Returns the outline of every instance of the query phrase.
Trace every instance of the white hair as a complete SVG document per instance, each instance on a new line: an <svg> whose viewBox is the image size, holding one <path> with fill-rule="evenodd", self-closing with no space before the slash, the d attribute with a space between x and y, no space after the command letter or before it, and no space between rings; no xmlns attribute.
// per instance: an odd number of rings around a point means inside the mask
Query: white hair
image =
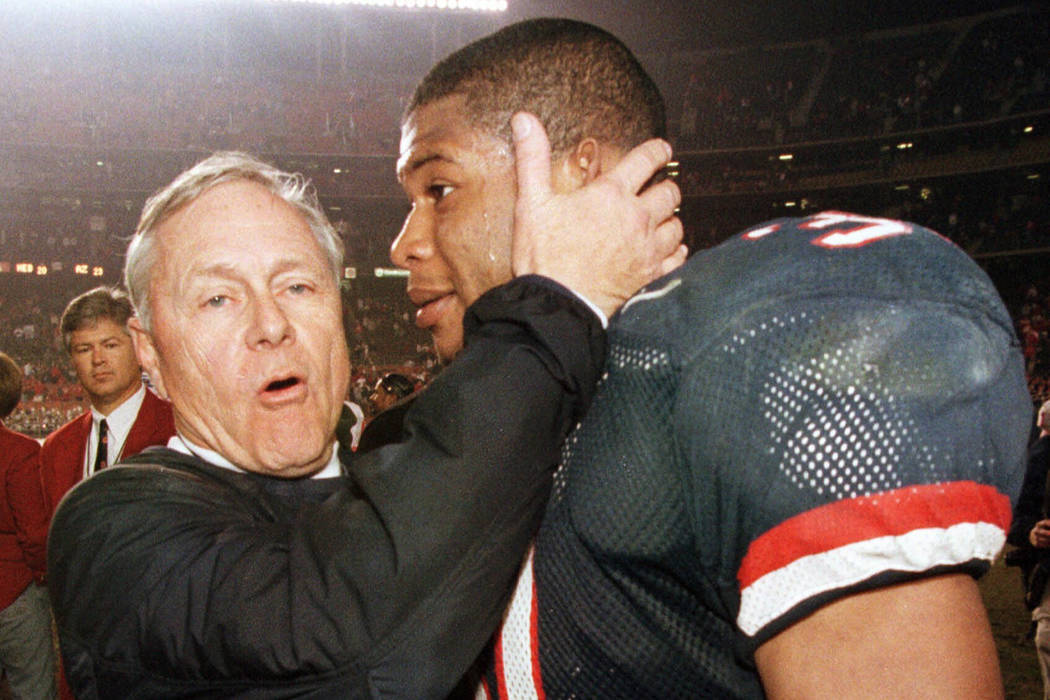
<svg viewBox="0 0 1050 700"><path fill-rule="evenodd" d="M342 242L328 220L313 188L302 175L284 172L242 152L217 152L179 175L169 184L146 200L138 225L127 250L124 271L125 284L137 315L147 332L151 332L150 284L152 268L157 261L156 231L167 218L212 188L222 183L241 180L257 183L293 207L303 215L329 263L332 274L337 286L342 272L344 250Z"/></svg>

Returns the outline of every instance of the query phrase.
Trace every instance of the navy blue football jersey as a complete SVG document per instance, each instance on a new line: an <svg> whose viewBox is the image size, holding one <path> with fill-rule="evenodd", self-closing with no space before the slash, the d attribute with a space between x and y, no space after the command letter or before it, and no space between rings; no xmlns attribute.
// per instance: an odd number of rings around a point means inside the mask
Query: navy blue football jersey
<svg viewBox="0 0 1050 700"><path fill-rule="evenodd" d="M762 698L764 693L752 659L756 647L820 606L861 591L954 570L981 575L1002 548L1022 474L1032 406L1011 321L989 278L956 246L932 231L902 222L828 211L808 218L774 220L692 257L682 268L641 291L612 319L606 373L587 417L567 441L550 504L504 623L492 647L479 698Z"/></svg>

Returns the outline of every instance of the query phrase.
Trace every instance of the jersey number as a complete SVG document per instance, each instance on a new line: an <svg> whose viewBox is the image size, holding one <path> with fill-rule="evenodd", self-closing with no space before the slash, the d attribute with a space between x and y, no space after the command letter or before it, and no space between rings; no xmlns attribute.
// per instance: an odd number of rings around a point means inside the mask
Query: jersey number
<svg viewBox="0 0 1050 700"><path fill-rule="evenodd" d="M821 230L825 232L810 241L814 245L829 248L850 248L863 246L878 240L895 236L911 234L912 226L904 222L886 219L867 217L837 212L823 212L807 219L799 228L807 230ZM774 224L745 234L746 239L756 240L772 233L779 229L779 225Z"/></svg>

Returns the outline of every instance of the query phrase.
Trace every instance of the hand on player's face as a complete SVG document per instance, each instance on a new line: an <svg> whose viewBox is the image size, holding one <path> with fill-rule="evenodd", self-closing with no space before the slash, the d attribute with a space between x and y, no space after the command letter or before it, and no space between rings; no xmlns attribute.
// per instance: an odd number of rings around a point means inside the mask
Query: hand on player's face
<svg viewBox="0 0 1050 700"><path fill-rule="evenodd" d="M644 189L643 185L671 160L671 147L662 140L651 140L635 148L609 170L579 189L564 193L552 192L549 141L538 119L523 112L513 117L518 194L516 203L511 263L515 275L534 273L551 277L592 301L609 316L642 286L682 265L686 257L682 224L675 214L682 198L675 182L666 180Z"/></svg>

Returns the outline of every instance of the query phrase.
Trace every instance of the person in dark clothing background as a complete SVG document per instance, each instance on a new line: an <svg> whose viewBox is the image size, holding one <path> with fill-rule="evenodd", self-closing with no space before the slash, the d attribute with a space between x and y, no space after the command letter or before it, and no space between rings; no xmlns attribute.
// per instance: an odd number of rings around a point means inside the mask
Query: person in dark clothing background
<svg viewBox="0 0 1050 700"><path fill-rule="evenodd" d="M396 441L401 434L404 416L411 404L411 398L415 389L413 382L407 377L398 373L389 373L378 381L370 398L375 412L368 420L360 439L358 448L363 454L377 447Z"/></svg>
<svg viewBox="0 0 1050 700"><path fill-rule="evenodd" d="M395 404L411 395L415 389L414 384L411 379L400 373L388 373L378 380L370 398L374 409L373 413L378 413L386 410Z"/></svg>
<svg viewBox="0 0 1050 700"><path fill-rule="evenodd" d="M1038 435L1029 447L1026 472L1007 542L1019 548L1008 555L1008 563L1015 563L1021 567L1025 588L1025 604L1031 610L1034 627L1034 640L1044 686L1044 698L1050 699L1050 588L1046 585L1050 575L1050 487L1050 401L1046 401L1039 408L1036 419Z"/></svg>

